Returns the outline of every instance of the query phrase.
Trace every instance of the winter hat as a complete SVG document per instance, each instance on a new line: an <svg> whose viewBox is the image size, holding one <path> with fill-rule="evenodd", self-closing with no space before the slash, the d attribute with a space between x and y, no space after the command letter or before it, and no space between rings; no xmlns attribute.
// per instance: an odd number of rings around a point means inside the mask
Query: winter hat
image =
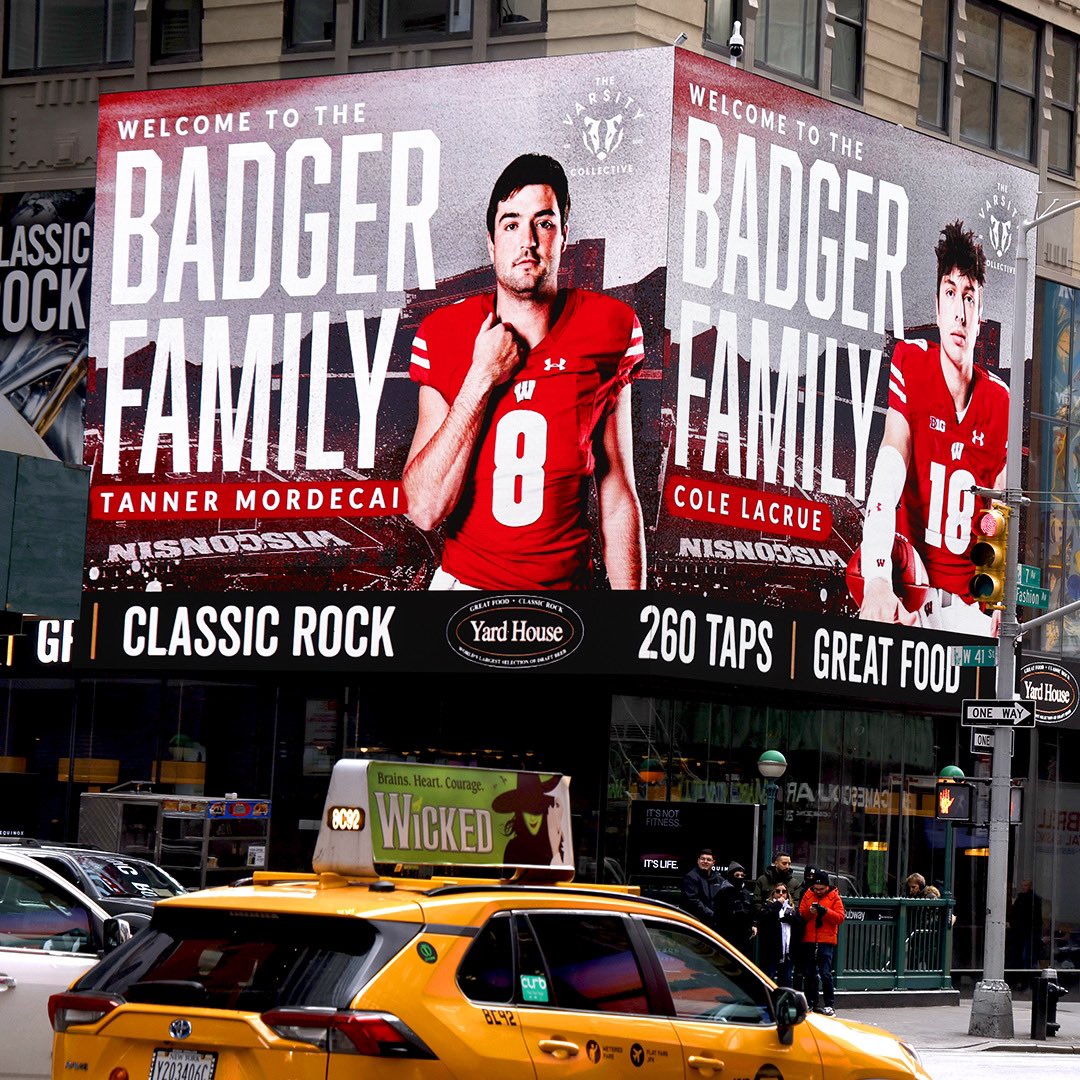
<svg viewBox="0 0 1080 1080"><path fill-rule="evenodd" d="M815 869L809 877L808 881L811 886L818 885L830 886L831 884L829 876L827 872L823 870Z"/></svg>

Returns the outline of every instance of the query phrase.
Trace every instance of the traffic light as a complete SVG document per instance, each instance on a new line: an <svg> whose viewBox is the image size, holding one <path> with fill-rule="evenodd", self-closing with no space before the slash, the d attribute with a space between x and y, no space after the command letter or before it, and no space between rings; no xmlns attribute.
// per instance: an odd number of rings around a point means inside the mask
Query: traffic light
<svg viewBox="0 0 1080 1080"><path fill-rule="evenodd" d="M976 512L973 522L975 541L970 552L971 561L976 569L970 581L969 594L974 600L987 605L998 607L1003 606L1005 585L1006 553L1010 508L997 502L990 508Z"/></svg>
<svg viewBox="0 0 1080 1080"><path fill-rule="evenodd" d="M937 782L935 796L935 817L939 819L966 822L970 822L972 818L973 800L973 787L968 784L946 780Z"/></svg>

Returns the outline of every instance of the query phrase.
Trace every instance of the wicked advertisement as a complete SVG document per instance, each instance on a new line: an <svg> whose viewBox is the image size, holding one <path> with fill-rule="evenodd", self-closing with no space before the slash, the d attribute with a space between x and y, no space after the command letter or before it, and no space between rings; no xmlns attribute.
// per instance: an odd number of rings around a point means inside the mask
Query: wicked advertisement
<svg viewBox="0 0 1080 1080"><path fill-rule="evenodd" d="M977 503L969 487L993 481L1004 458L1003 421L1014 282L1011 227L1035 206L1029 174L703 58L666 49L442 69L121 95L102 99L85 460L93 466L84 617L72 647L97 663L140 666L333 664L387 669L649 671L942 700L975 678L949 666L945 631L992 634L991 618L963 600L959 579ZM514 123L490 124L491 101ZM914 691L914 651L926 661Z"/></svg>
<svg viewBox="0 0 1080 1080"><path fill-rule="evenodd" d="M569 791L570 777L566 775L343 759L334 764L313 859L315 872L374 873L376 864L544 867L574 873Z"/></svg>

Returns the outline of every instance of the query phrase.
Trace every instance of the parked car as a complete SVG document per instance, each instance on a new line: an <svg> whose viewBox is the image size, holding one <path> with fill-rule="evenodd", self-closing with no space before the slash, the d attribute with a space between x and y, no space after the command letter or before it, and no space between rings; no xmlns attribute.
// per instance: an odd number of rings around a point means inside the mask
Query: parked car
<svg viewBox="0 0 1080 1080"><path fill-rule="evenodd" d="M50 995L67 988L71 982L91 968L105 952L131 937L128 922L111 914L51 869L18 850L0 846L0 1073L0 1077L15 1080L49 1077L52 1037L47 1008Z"/></svg>
<svg viewBox="0 0 1080 1080"><path fill-rule="evenodd" d="M256 874L254 882L166 899L156 905L150 927L49 1001L55 1035L54 1078L127 1076L135 1078L278 1076L296 1080L333 1080L371 1074L427 1080L497 1076L502 1080L535 1080L536 1075L582 1075L597 1066L610 1078L673 1080L694 1076L784 1077L788 1080L929 1080L914 1049L881 1029L808 1012L803 994L776 985L708 928L667 904L634 896L626 887L447 878L395 878L340 872L318 874Z"/></svg>
<svg viewBox="0 0 1080 1080"><path fill-rule="evenodd" d="M3 843L6 849L16 849L53 870L92 898L109 913L126 917L135 933L147 926L154 904L158 899L183 894L185 888L162 868L143 858L108 852L85 846L60 844L23 838Z"/></svg>

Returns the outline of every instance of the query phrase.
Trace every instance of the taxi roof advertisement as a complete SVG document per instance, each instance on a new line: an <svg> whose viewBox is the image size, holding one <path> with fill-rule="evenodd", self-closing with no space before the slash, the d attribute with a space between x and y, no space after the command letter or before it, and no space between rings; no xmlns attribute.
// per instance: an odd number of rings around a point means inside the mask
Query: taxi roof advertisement
<svg viewBox="0 0 1080 1080"><path fill-rule="evenodd" d="M947 643L992 634L991 617L965 601L975 484L992 486L1004 464L1016 225L1035 211L1036 176L682 50L658 50L115 95L101 101L85 459L93 468L84 611L69 658L95 667L506 670L666 674L938 703L971 693L975 674L950 666ZM491 124L490 102L515 122Z"/></svg>
<svg viewBox="0 0 1080 1080"><path fill-rule="evenodd" d="M376 864L549 867L574 871L568 775L345 759L334 765L313 861L316 872L374 872Z"/></svg>

